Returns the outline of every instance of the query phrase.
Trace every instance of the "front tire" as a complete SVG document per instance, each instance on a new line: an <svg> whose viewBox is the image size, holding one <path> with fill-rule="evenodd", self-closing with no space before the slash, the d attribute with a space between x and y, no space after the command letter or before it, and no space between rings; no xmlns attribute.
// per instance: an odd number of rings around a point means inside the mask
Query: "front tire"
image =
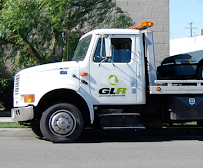
<svg viewBox="0 0 203 168"><path fill-rule="evenodd" d="M41 131L39 123L38 125L36 124L31 124L31 128L34 134L41 138L43 137L43 135Z"/></svg>
<svg viewBox="0 0 203 168"><path fill-rule="evenodd" d="M43 134L47 140L49 140L53 142L72 142L76 140L80 135L83 129L84 123L82 115L78 108L71 104L67 103L62 103L51 106L43 113L40 123L40 127Z"/></svg>

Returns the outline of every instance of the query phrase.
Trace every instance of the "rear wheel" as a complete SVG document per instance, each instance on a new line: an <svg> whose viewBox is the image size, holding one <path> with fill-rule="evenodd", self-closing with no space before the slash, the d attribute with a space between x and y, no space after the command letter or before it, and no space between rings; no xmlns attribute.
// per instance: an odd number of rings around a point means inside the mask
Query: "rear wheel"
<svg viewBox="0 0 203 168"><path fill-rule="evenodd" d="M71 104L65 103L61 103L50 107L43 113L40 123L40 127L42 132L46 139L51 141L54 142L72 142L76 140L80 135L83 129L84 124L82 115L79 110L78 108Z"/></svg>

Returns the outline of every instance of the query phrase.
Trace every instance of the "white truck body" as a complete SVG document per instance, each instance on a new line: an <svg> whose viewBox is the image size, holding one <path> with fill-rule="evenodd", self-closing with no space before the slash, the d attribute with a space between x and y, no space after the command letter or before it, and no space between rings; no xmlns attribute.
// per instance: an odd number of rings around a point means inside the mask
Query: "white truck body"
<svg viewBox="0 0 203 168"><path fill-rule="evenodd" d="M21 107L30 105L37 106L41 98L47 93L53 90L60 89L64 88L73 90L83 97L87 103L89 107L91 119L91 123L93 123L93 105L122 104L145 104L145 78L143 65L144 65L143 55L142 40L142 36L139 30L113 29L100 29L92 31L85 35L80 39L82 39L89 35L92 35L92 38L84 60L79 62L73 61L64 62L58 63L47 64L29 68L23 70L16 74L16 76L20 76L20 85L14 85L14 107ZM98 39L104 34L110 34L116 38L126 38L132 39L132 60L128 63L114 63L114 66L111 62L107 63L103 63L99 66L100 62L94 62L92 58L95 50L91 50L96 47ZM115 92L120 88L127 88L124 95L122 91L116 96L111 96L111 94L105 95L101 95L97 92L102 88L115 88ZM31 103L24 103L24 94L35 94L35 102ZM111 87L108 81L109 75L115 75L118 80L118 84L116 84L116 87ZM83 84L77 79L72 77L73 73L82 80L86 80L89 84L87 85ZM80 76L80 72L87 72L89 76ZM60 73L63 71L67 72L67 74ZM126 66L128 67L126 70Z"/></svg>
<svg viewBox="0 0 203 168"><path fill-rule="evenodd" d="M202 81L200 80L171 81L167 80L157 80L156 74L155 57L153 42L153 35L151 31L126 29L98 29L90 32L81 37L79 44L72 61L42 65L25 69L17 73L15 77L14 90L14 107L12 110L12 116L14 121L35 123L36 125L32 128L38 128L47 139L58 142L65 141L74 141L76 138L75 132L79 135L82 130L76 131L79 124L83 126L83 119L92 124L99 121L95 118L103 117L101 124L103 128L117 128L126 127L139 128L140 121L138 125L136 116L146 116L151 117L151 113L146 113L141 111L150 111L153 105L157 107L153 95L157 97L158 104L163 101L164 110L163 112L154 113L154 118L159 118L161 121L203 119L201 111L194 117L181 117L182 112L176 112L172 103L163 100L168 94L171 101L182 101L181 96L189 100L194 107L195 95L201 96L203 94ZM166 111L172 109L171 117L160 118ZM73 107L69 105L69 103L78 108L80 112L72 112ZM112 124L112 115L116 122ZM104 112L107 109L118 109ZM124 120L129 117L133 117L129 120ZM121 123L115 124L121 119ZM57 103L64 103L57 106ZM159 95L165 95L161 98ZM68 102L67 106L63 104ZM107 122L109 117L111 121ZM181 95L177 98L174 96ZM157 109L162 109L158 106Z"/></svg>

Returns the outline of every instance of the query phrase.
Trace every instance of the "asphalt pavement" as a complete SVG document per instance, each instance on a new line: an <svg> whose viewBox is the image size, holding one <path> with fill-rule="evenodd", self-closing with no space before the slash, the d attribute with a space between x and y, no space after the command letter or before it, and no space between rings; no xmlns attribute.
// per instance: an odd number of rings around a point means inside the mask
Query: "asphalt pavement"
<svg viewBox="0 0 203 168"><path fill-rule="evenodd" d="M203 159L202 158L203 144L201 140L197 139L189 140L175 140L155 138L144 138L140 140L136 139L128 139L125 141L120 141L108 138L108 140L96 141L91 141L87 138L75 143L52 143L42 139L32 138L4 137L0 139L0 167L5 168L35 168L39 167L48 168L64 167L79 168L103 168L107 167L114 168L170 168L202 168Z"/></svg>

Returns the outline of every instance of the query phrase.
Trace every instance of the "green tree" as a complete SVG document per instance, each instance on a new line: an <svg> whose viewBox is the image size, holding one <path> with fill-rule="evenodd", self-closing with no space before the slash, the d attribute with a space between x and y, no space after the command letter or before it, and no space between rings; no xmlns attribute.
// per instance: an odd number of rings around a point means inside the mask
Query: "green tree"
<svg viewBox="0 0 203 168"><path fill-rule="evenodd" d="M17 0L8 0L1 4L2 8L0 22L0 33L1 53L4 58L15 58L18 56L13 65L20 65L20 68L23 68L38 64L44 64L42 63L61 61L67 59L67 47L70 51L69 56L71 57L76 46L76 41L78 40L81 31L86 32L93 28L106 27L126 27L132 24L132 20L122 12L122 10L116 6L115 2L111 0ZM67 45L67 39L70 44Z"/></svg>
<svg viewBox="0 0 203 168"><path fill-rule="evenodd" d="M95 28L113 27L117 28L118 27L123 28L133 25L132 20L119 8L118 8L113 0L0 0L0 64L2 68L7 58L12 60L13 73L17 71L17 70L32 66L52 62L63 61L71 59L77 44L79 37L84 33ZM5 80L0 74L1 95L0 101L4 101L4 96L8 94L5 89L12 91L11 82L12 84L12 79Z"/></svg>

